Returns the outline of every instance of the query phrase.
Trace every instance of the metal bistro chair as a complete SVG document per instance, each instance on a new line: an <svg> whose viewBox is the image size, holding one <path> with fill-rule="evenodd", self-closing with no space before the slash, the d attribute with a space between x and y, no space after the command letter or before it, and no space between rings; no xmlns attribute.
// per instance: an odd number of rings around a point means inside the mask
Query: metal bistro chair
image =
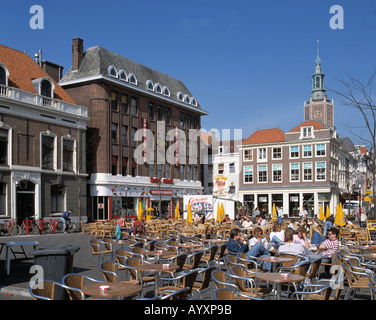
<svg viewBox="0 0 376 320"><path fill-rule="evenodd" d="M181 289L189 286L189 290L187 294L189 295L191 294L194 283L198 274L198 270L192 270L192 271L181 273L175 277L171 277L167 278L161 277L160 279L162 283L165 282L172 282L175 284L173 285L165 285L159 288L158 294L160 295L163 291L169 290L173 290L173 291Z"/></svg>
<svg viewBox="0 0 376 320"><path fill-rule="evenodd" d="M75 290L68 290L67 288L68 294L71 300L82 300L82 288L84 285L85 281L94 282L102 282L104 281L97 280L87 276L75 273L69 273L64 276L62 280L63 284L69 287L77 289L77 291ZM91 299L91 297L86 297L85 295L85 299Z"/></svg>
<svg viewBox="0 0 376 320"><path fill-rule="evenodd" d="M210 291L210 287L209 286L211 282L211 274L215 266L213 265L206 268L198 269L199 271L198 275L195 282L194 281L192 293L196 292L198 293L200 298L203 299L203 293L206 291ZM197 280L197 278L201 278L201 280Z"/></svg>
<svg viewBox="0 0 376 320"><path fill-rule="evenodd" d="M32 297L37 300L55 300L55 287L59 287L63 288L67 290L67 292L76 292L75 296L77 296L77 300L85 300L85 295L79 290L75 288L67 286L61 283L55 281L49 280L37 280L33 282L32 282L29 287L29 292Z"/></svg>
<svg viewBox="0 0 376 320"><path fill-rule="evenodd" d="M99 264L103 259L105 254L111 254L111 257L113 253L112 248L110 249L106 249L106 246L104 242L100 240L94 239L90 239L89 242L92 250L92 254L89 261L89 266L91 266L91 263L93 256L98 256L99 258Z"/></svg>
<svg viewBox="0 0 376 320"><path fill-rule="evenodd" d="M213 296L214 300L262 300L264 299L254 297L244 294L241 293L233 289L227 288L219 288L214 291Z"/></svg>

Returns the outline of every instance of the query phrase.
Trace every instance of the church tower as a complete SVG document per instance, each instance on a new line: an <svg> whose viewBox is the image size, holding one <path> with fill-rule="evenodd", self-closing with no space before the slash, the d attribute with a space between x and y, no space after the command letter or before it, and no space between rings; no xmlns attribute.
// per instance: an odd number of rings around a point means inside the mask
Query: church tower
<svg viewBox="0 0 376 320"><path fill-rule="evenodd" d="M315 72L312 76L312 89L310 98L309 102L304 105L304 121L315 119L320 121L324 124L329 127L334 127L334 110L333 101L330 101L326 93L324 81L325 76L322 72L321 65L321 60L319 56L319 47L317 50L317 57L315 61Z"/></svg>

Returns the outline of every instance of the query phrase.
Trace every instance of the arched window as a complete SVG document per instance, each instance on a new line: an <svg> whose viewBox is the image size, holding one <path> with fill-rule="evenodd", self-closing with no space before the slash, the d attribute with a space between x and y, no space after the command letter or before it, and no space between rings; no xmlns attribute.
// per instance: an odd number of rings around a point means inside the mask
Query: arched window
<svg viewBox="0 0 376 320"><path fill-rule="evenodd" d="M5 70L1 67L0 68L0 85L4 85L5 87L6 83L6 74Z"/></svg>
<svg viewBox="0 0 376 320"><path fill-rule="evenodd" d="M156 92L161 94L162 93L162 89L159 83L158 82L155 86L155 90Z"/></svg>
<svg viewBox="0 0 376 320"><path fill-rule="evenodd" d="M147 80L146 85L148 90L153 91L154 91L154 85L152 81L151 80Z"/></svg>
<svg viewBox="0 0 376 320"><path fill-rule="evenodd" d="M167 86L164 86L163 89L163 95L166 95L164 96L170 97L170 92Z"/></svg>
<svg viewBox="0 0 376 320"><path fill-rule="evenodd" d="M178 92L177 95L177 97L179 101L183 101L183 94L180 92Z"/></svg>
<svg viewBox="0 0 376 320"><path fill-rule="evenodd" d="M116 68L112 65L108 68L108 72L110 76L117 78L118 73L117 72Z"/></svg>
<svg viewBox="0 0 376 320"><path fill-rule="evenodd" d="M41 95L47 97L51 98L52 96L52 88L51 83L47 80L42 80L41 85Z"/></svg>

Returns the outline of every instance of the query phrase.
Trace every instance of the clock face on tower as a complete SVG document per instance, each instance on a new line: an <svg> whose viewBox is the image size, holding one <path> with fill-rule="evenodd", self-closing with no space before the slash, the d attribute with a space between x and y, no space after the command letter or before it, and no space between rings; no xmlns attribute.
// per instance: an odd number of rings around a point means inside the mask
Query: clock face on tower
<svg viewBox="0 0 376 320"><path fill-rule="evenodd" d="M316 110L314 113L314 117L316 118L320 118L322 114L320 110Z"/></svg>

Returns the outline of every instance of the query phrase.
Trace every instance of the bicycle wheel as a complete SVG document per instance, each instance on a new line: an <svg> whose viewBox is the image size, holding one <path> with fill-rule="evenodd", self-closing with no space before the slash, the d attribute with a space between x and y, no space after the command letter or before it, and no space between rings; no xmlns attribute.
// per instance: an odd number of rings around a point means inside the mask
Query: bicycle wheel
<svg viewBox="0 0 376 320"><path fill-rule="evenodd" d="M48 234L52 233L52 228L50 224L48 223L46 223L45 227L44 225L43 233Z"/></svg>
<svg viewBox="0 0 376 320"><path fill-rule="evenodd" d="M72 233L76 231L76 224L75 223L71 223L70 221L68 228L68 232L71 232Z"/></svg>
<svg viewBox="0 0 376 320"><path fill-rule="evenodd" d="M61 233L63 230L62 221L59 221L59 222L56 227L55 232L56 233Z"/></svg>
<svg viewBox="0 0 376 320"><path fill-rule="evenodd" d="M10 232L9 230L11 236L17 236L21 234L21 227L19 225L15 225L11 227L10 230Z"/></svg>
<svg viewBox="0 0 376 320"><path fill-rule="evenodd" d="M40 231L37 225L33 224L30 228L29 230L29 234L31 235L35 235L40 234Z"/></svg>

